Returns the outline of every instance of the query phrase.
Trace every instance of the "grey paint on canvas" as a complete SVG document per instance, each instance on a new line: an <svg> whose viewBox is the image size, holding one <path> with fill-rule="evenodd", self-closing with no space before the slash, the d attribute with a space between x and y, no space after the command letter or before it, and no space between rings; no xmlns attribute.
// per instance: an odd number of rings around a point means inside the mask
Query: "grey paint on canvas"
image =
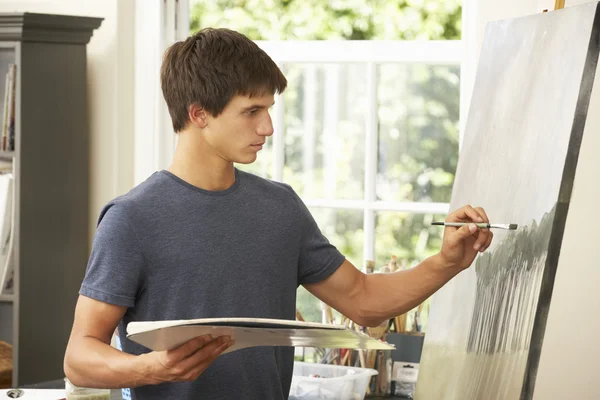
<svg viewBox="0 0 600 400"><path fill-rule="evenodd" d="M511 20L492 22L487 28L451 202L452 209L468 204L484 206L492 222L520 224L517 232L495 231L495 241L486 254L479 257L471 268L461 274L434 295L421 363L416 395L416 399L504 399L531 398L547 314L584 124L598 59L599 33L598 3L590 3L568 9Z"/></svg>

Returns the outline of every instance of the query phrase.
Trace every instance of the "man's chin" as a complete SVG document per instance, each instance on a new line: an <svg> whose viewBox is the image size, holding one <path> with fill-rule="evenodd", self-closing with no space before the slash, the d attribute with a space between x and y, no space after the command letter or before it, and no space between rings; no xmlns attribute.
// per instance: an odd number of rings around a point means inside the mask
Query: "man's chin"
<svg viewBox="0 0 600 400"><path fill-rule="evenodd" d="M235 163L242 164L250 164L256 161L257 157L256 155L253 156L241 158L243 157L240 157L237 161L236 159Z"/></svg>

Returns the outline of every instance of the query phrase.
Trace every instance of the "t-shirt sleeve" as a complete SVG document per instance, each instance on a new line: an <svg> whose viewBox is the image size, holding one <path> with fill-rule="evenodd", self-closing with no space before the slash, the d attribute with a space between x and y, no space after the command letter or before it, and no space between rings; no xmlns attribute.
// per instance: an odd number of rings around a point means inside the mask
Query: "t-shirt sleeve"
<svg viewBox="0 0 600 400"><path fill-rule="evenodd" d="M141 273L145 262L144 257L124 206L117 204L108 205L102 210L94 238L85 276L79 293L96 300L120 306L133 307L137 296L142 286Z"/></svg>
<svg viewBox="0 0 600 400"><path fill-rule="evenodd" d="M298 195L291 188L298 206L302 228L302 234L298 269L299 273L299 284L306 284L315 283L325 279L335 272L342 264L345 258L334 245L333 246L322 233L310 212Z"/></svg>

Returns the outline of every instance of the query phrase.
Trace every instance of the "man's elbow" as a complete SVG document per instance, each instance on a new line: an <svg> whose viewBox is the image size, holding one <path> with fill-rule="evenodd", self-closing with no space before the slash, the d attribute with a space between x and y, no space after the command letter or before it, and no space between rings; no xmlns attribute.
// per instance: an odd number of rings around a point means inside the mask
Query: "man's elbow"
<svg viewBox="0 0 600 400"><path fill-rule="evenodd" d="M358 317L358 318L354 320L354 322L361 326L373 328L381 325L387 320L385 319L373 317Z"/></svg>
<svg viewBox="0 0 600 400"><path fill-rule="evenodd" d="M77 372L76 362L70 352L68 347L63 361L63 371L65 376L73 385L81 387L85 387L87 385L83 381L81 376Z"/></svg>
<svg viewBox="0 0 600 400"><path fill-rule="evenodd" d="M63 371L66 378L72 383L77 386L80 386L76 383L75 383L78 379L77 375L74 372L74 370L72 366L72 362L69 356L68 351L65 355L63 362Z"/></svg>
<svg viewBox="0 0 600 400"><path fill-rule="evenodd" d="M378 306L371 301L369 301L372 297L369 292L367 279L368 275L362 274L362 279L359 286L361 290L356 292L352 298L354 314L349 316L356 324L366 327L378 327L388 319L382 316L380 310L379 312Z"/></svg>
<svg viewBox="0 0 600 400"><path fill-rule="evenodd" d="M376 315L375 313L365 310L360 309L352 319L355 323L361 326L366 327L377 327L384 323L387 319Z"/></svg>
<svg viewBox="0 0 600 400"><path fill-rule="evenodd" d="M63 365L64 374L70 383L76 386L83 386L79 380L79 379L78 375L74 373L73 369L69 366L67 362L65 361Z"/></svg>

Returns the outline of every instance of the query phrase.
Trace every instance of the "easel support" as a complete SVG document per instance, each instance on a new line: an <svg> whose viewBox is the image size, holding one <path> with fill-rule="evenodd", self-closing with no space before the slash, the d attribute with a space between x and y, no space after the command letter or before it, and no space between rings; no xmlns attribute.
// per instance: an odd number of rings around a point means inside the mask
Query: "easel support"
<svg viewBox="0 0 600 400"><path fill-rule="evenodd" d="M555 12L557 10L564 9L565 5L565 0L555 0L555 4L554 8ZM548 12L549 11L548 9L544 9L543 12L544 13Z"/></svg>

